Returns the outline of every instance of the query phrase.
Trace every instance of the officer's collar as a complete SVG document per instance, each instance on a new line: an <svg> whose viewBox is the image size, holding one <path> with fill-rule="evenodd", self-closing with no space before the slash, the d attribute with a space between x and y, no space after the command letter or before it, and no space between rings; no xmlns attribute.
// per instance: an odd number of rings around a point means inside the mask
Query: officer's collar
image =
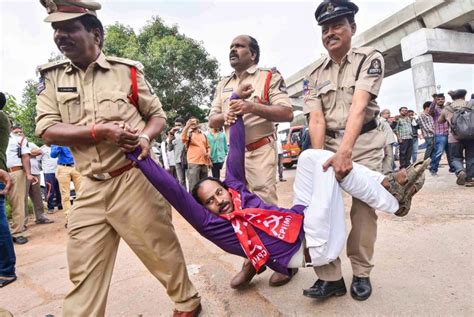
<svg viewBox="0 0 474 317"><path fill-rule="evenodd" d="M250 74L254 74L257 70L258 69L258 65L255 64L253 65L246 70L246 72Z"/></svg>
<svg viewBox="0 0 474 317"><path fill-rule="evenodd" d="M258 70L258 66L259 65L255 64L251 66L245 71L245 72L249 74L253 74ZM235 70L232 74L232 77L236 77L237 76L235 72Z"/></svg>
<svg viewBox="0 0 474 317"><path fill-rule="evenodd" d="M105 54L102 52L101 52L96 60L90 64L96 64L100 67L104 69L109 70L111 67L110 63L106 60ZM68 73L72 72L75 69L73 68L79 69L71 60L65 71Z"/></svg>
<svg viewBox="0 0 474 317"><path fill-rule="evenodd" d="M353 49L351 48L346 54L341 61L340 65L343 65L347 59L347 62L352 63L353 56ZM326 60L323 65L323 69L324 69L328 67L330 63L334 63L329 55L328 55Z"/></svg>

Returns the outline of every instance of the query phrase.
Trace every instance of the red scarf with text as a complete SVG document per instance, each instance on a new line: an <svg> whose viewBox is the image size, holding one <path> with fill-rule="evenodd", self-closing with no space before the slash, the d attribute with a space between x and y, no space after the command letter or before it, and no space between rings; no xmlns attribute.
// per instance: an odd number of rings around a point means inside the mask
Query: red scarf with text
<svg viewBox="0 0 474 317"><path fill-rule="evenodd" d="M254 226L271 236L289 243L293 243L297 240L303 220L302 215L271 210L267 210L256 208L248 208L242 209L242 202L239 193L233 189L229 189L234 207L234 211L228 214L220 214L219 216L231 222L238 239L247 257L251 262L257 272L268 260L270 255L255 231Z"/></svg>

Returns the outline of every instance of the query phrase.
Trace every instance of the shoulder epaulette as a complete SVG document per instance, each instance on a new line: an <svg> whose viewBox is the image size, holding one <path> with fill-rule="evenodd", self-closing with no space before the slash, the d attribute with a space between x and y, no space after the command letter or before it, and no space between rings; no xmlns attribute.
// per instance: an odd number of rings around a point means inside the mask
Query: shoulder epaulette
<svg viewBox="0 0 474 317"><path fill-rule="evenodd" d="M221 83L222 87L226 86L233 77L234 73L233 71L231 74L226 76L222 76L219 81L219 83L220 85Z"/></svg>
<svg viewBox="0 0 474 317"><path fill-rule="evenodd" d="M262 71L272 72L273 74L273 69L277 70L275 69L277 68L262 67L258 67L257 69L261 71Z"/></svg>
<svg viewBox="0 0 474 317"><path fill-rule="evenodd" d="M233 73L231 74L220 77L219 81L227 80L228 79L232 77L233 75Z"/></svg>
<svg viewBox="0 0 474 317"><path fill-rule="evenodd" d="M113 63L119 63L124 64L130 66L136 67L138 70L143 71L144 67L140 62L133 60L119 57L111 56L106 56L106 60Z"/></svg>
<svg viewBox="0 0 474 317"><path fill-rule="evenodd" d="M370 55L376 52L377 52L381 53L378 50L372 47L360 47L356 48L353 48L353 52L357 54L361 54L369 56Z"/></svg>
<svg viewBox="0 0 474 317"><path fill-rule="evenodd" d="M308 67L306 72L306 76L308 76L315 72L318 69L323 65L327 58L330 58L327 56L323 56L310 65Z"/></svg>
<svg viewBox="0 0 474 317"><path fill-rule="evenodd" d="M38 66L36 70L37 73L42 73L44 72L68 63L71 62L67 59L62 59L64 60L59 60L51 62Z"/></svg>

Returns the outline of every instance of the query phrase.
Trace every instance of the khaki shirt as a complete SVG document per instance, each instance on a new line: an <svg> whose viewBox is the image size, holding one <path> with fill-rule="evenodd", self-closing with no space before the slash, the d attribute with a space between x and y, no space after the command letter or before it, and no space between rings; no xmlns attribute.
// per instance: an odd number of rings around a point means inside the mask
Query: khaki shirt
<svg viewBox="0 0 474 317"><path fill-rule="evenodd" d="M114 121L122 121L142 132L147 120L153 117L166 118L159 99L155 96L144 79L143 67L140 63L130 60L113 57L106 57L102 52L96 61L90 64L85 72L79 69L68 60L47 64L38 68L41 75L37 93L37 100L36 135L41 136L50 127L58 123L65 123L80 126L87 126ZM76 169L83 175L99 174L114 171L124 166L129 162L118 146L103 142L93 145L71 145L70 147L76 162ZM127 96L131 94L131 77L130 72L131 66L135 66L137 70L137 78L139 102L139 111L129 101Z"/></svg>
<svg viewBox="0 0 474 317"><path fill-rule="evenodd" d="M355 90L363 90L371 93L374 97L369 103L366 109L364 120L364 124L376 118L380 110L374 98L378 95L384 74L384 60L381 54L372 48L366 47L361 48L354 48L349 51L340 64L333 63L330 57L326 57L318 63L318 67L311 72L308 79L308 91L306 91L304 113L307 114L312 111L319 110L323 112L326 120L326 127L330 130L337 130L344 129L346 125L353 96ZM356 75L360 64L364 56L368 56L361 67L358 80L356 82Z"/></svg>
<svg viewBox="0 0 474 317"><path fill-rule="evenodd" d="M273 70L259 68L255 64L242 74L242 78L238 79L235 73L234 73L220 81L217 86L216 91L209 116L221 113L228 109L230 102L229 98L239 85L250 83L256 91L247 100L254 102L258 102L258 97L263 100L265 91L264 87L268 72ZM246 144L252 143L260 139L274 134L275 130L274 123L266 119L254 114L245 114L243 117L245 126L246 138ZM291 103L287 94L284 80L278 72L274 70L270 83L268 96L269 104L264 106L280 105L278 106L292 107ZM228 126L225 131L228 133Z"/></svg>

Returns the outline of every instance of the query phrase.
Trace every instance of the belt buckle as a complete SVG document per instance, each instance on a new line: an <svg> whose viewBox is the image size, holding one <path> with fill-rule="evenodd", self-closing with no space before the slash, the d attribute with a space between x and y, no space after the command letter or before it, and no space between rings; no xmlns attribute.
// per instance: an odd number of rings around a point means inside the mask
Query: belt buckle
<svg viewBox="0 0 474 317"><path fill-rule="evenodd" d="M341 130L335 130L336 138L343 137L345 133L345 130L343 129Z"/></svg>
<svg viewBox="0 0 474 317"><path fill-rule="evenodd" d="M97 180L100 181L104 181L112 178L109 173L102 173L98 174L93 174L92 177Z"/></svg>

